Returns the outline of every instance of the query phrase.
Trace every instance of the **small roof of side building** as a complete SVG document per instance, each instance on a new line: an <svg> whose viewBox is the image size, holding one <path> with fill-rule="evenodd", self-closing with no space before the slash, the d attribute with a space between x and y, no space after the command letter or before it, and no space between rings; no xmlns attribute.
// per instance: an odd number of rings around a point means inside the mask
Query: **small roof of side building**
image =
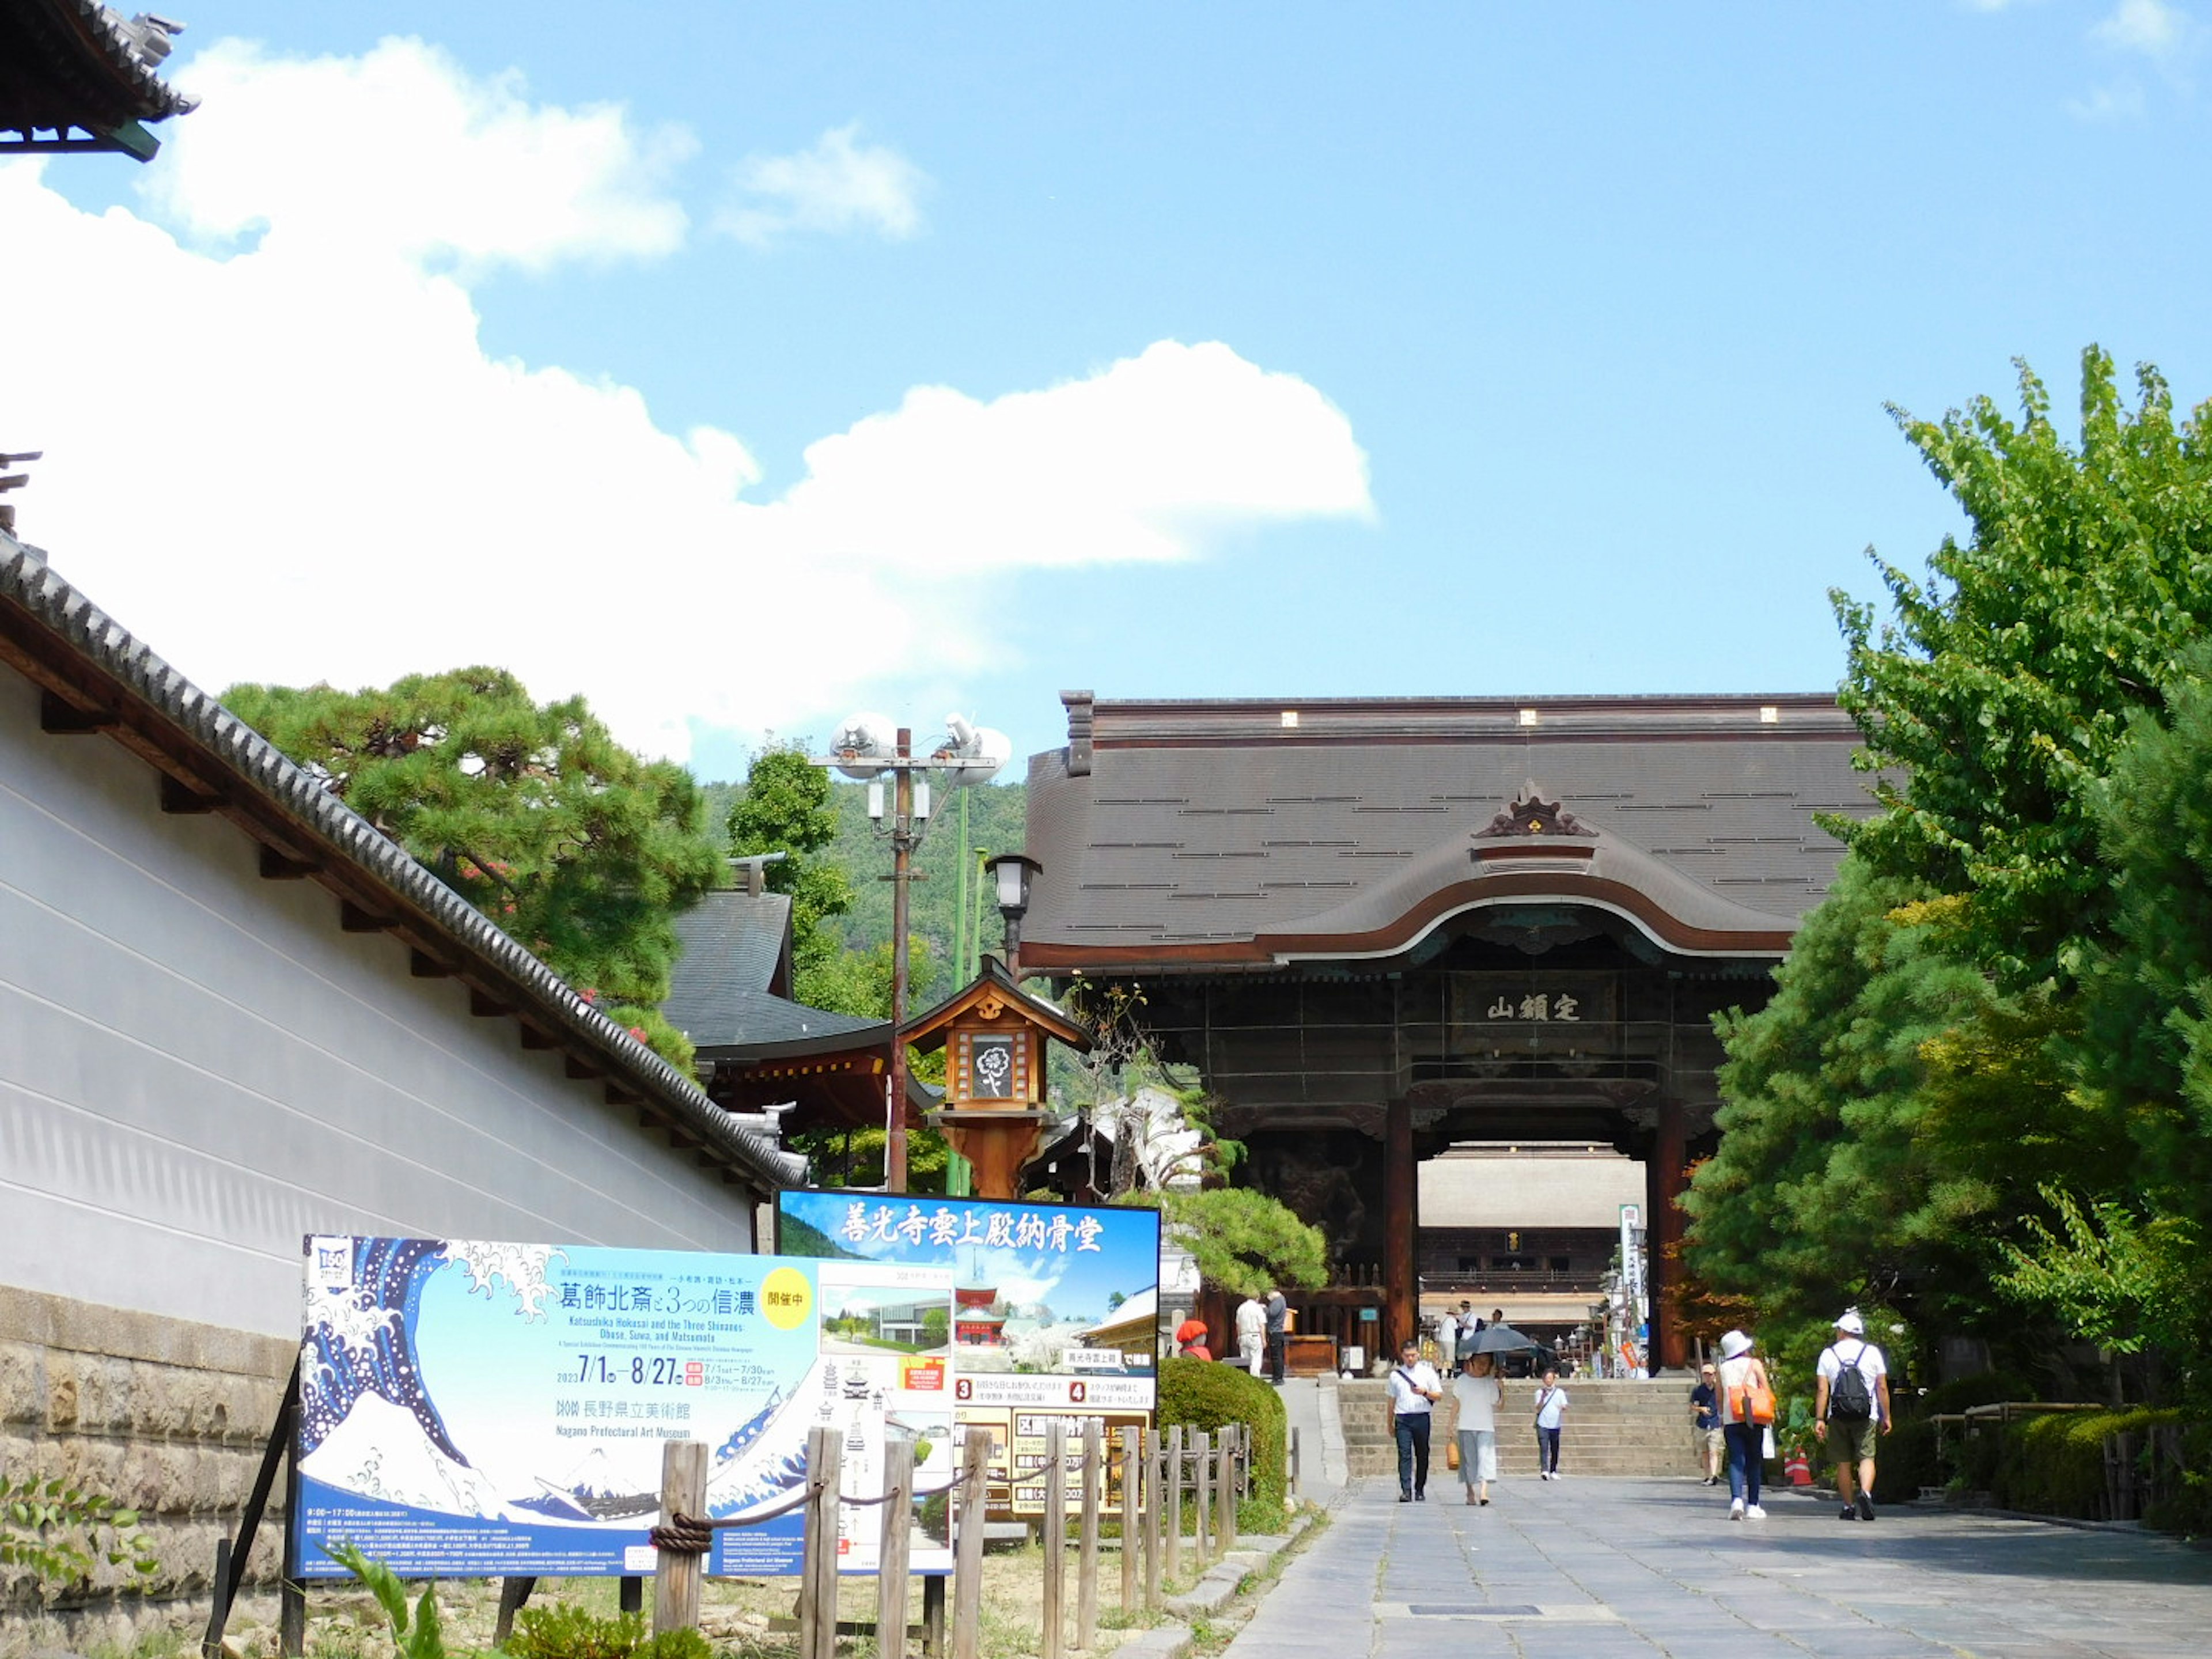
<svg viewBox="0 0 2212 1659"><path fill-rule="evenodd" d="M156 71L171 51L171 36L185 25L152 14L128 17L95 0L0 0L0 154L83 150L118 151L147 161L158 151L159 143L143 125L192 111L198 101L166 84Z"/></svg>
<svg viewBox="0 0 2212 1659"><path fill-rule="evenodd" d="M641 1120L762 1194L802 1179L805 1162L736 1124L694 1084L576 994L551 970L253 730L178 672L50 568L42 554L0 531L0 658L40 688L43 724L50 732L102 733L142 759L158 776L167 811L220 814L258 842L264 876L312 879L337 898L331 924L354 933L388 933L408 945L417 977L453 977L466 986L476 1012L516 1022L523 1046L561 1051L572 1077L601 1079L609 1101L636 1103Z"/></svg>
<svg viewBox="0 0 2212 1659"><path fill-rule="evenodd" d="M1843 848L1814 817L1872 812L1865 777L1853 769L1859 731L1831 695L1106 702L1070 692L1068 745L1031 759L1027 851L1042 865L1024 926L1023 966L1041 972L1267 972L1307 960L1405 962L1455 918L1490 908L1520 921L1545 903L1606 913L1632 946L1660 957L1776 957L1830 882Z"/></svg>

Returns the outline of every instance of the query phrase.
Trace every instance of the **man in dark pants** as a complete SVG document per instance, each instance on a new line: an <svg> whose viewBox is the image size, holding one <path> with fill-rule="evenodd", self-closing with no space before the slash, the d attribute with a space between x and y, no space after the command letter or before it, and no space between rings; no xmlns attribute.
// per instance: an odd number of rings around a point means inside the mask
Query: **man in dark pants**
<svg viewBox="0 0 2212 1659"><path fill-rule="evenodd" d="M1401 1502L1425 1501L1430 1462L1432 1406L1442 1392L1442 1384L1433 1367L1421 1358L1418 1342L1411 1338L1403 1344L1399 1362L1389 1376L1389 1389L1397 1450Z"/></svg>
<svg viewBox="0 0 2212 1659"><path fill-rule="evenodd" d="M1286 1342L1288 1331L1288 1311L1286 1299L1280 1287L1272 1287L1265 1301L1265 1332L1267 1365L1273 1383L1279 1385L1285 1381Z"/></svg>

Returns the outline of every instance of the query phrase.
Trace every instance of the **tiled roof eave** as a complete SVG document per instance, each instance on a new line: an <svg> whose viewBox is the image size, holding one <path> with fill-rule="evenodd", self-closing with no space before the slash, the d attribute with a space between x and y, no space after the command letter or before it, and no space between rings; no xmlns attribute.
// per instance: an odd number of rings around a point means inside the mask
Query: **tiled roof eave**
<svg viewBox="0 0 2212 1659"><path fill-rule="evenodd" d="M799 1179L804 1162L732 1123L695 1084L586 1001L545 965L208 694L197 687L51 569L40 555L0 532L0 655L50 670L34 679L61 678L72 694L100 706L137 739L125 744L143 756L150 746L205 787L231 787L242 818L284 836L294 851L320 854L346 888L382 901L394 919L453 958L447 967L495 996L509 992L516 1016L605 1078L609 1091L635 1095L640 1104L767 1191Z"/></svg>

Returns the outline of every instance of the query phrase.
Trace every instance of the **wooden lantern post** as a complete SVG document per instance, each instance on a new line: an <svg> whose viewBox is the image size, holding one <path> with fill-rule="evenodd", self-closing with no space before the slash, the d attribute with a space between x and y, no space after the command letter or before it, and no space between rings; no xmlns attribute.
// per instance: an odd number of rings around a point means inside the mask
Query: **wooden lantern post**
<svg viewBox="0 0 2212 1659"><path fill-rule="evenodd" d="M946 1048L945 1105L931 1115L956 1152L972 1164L975 1196L1005 1200L1020 1198L1020 1172L1041 1148L1047 1042L1054 1038L1084 1052L1091 1046L1088 1034L1059 1009L1024 994L1000 963L988 957L977 979L906 1028L905 1039L921 1052Z"/></svg>

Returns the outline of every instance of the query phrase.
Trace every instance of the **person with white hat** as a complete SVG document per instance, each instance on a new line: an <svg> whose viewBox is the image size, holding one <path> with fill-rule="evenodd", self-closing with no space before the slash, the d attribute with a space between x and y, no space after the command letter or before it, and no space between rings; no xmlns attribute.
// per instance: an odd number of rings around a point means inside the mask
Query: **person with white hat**
<svg viewBox="0 0 2212 1659"><path fill-rule="evenodd" d="M1760 1503L1764 1457L1764 1425L1753 1419L1749 1398L1755 1390L1771 1392L1771 1382L1762 1361L1753 1353L1754 1341L1747 1333L1736 1328L1721 1338L1719 1369L1720 1415L1727 1448L1731 1520L1765 1520L1767 1516Z"/></svg>
<svg viewBox="0 0 2212 1659"><path fill-rule="evenodd" d="M1843 1520L1874 1521L1871 1490L1875 1480L1875 1454L1879 1435L1889 1433L1893 1425L1889 1381L1881 1349L1865 1340L1863 1321L1856 1309L1848 1310L1834 1322L1835 1340L1819 1360L1814 1431L1835 1462Z"/></svg>

